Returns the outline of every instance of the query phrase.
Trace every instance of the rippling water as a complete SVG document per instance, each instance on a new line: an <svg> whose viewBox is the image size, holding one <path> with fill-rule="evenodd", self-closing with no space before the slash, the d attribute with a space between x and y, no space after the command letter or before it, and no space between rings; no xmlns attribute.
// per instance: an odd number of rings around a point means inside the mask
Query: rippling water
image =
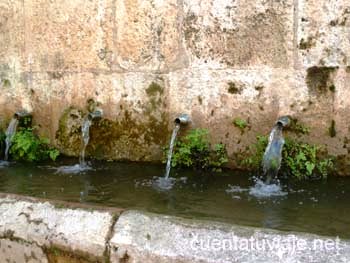
<svg viewBox="0 0 350 263"><path fill-rule="evenodd" d="M56 164L47 164L39 166L15 163L6 163L0 166L0 191L46 198L134 209L139 209L159 213L163 213L193 218L210 219L252 226L266 227L283 230L311 232L319 234L334 236L338 235L345 238L350 238L350 178L331 178L327 180L294 182L283 180L278 184L272 185L267 185L251 174L232 171L227 171L217 174L212 173L202 174L188 170L172 170L170 181L164 182L164 166L138 163L124 163L94 162L89 164L89 169L82 169L76 165L77 160L62 160Z"/></svg>

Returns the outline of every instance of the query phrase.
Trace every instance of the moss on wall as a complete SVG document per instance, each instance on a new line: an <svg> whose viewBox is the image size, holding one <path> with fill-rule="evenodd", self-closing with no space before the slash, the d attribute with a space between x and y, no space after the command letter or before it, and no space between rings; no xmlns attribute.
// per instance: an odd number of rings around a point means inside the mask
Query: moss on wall
<svg viewBox="0 0 350 263"><path fill-rule="evenodd" d="M164 88L156 82L152 82L145 90L146 96L145 102L141 106L142 113L133 113L131 106L126 102L121 100L119 117L114 120L105 118L98 120L94 120L90 128L90 140L86 150L87 156L93 157L99 159L122 159L138 161L160 160L162 155L162 148L166 145L170 133L168 129L169 120L164 99ZM73 156L78 156L81 148L81 126L85 113L87 112L71 107L64 111L59 122L59 128L56 134L57 143L61 151L65 154Z"/></svg>
<svg viewBox="0 0 350 263"><path fill-rule="evenodd" d="M333 91L332 90L332 86L334 86L332 75L336 70L338 68L332 67L312 67L307 69L306 83L311 93L313 93L320 94L325 93L329 90Z"/></svg>
<svg viewBox="0 0 350 263"><path fill-rule="evenodd" d="M59 127L56 133L56 137L57 145L61 152L67 155L72 156L78 156L81 148L81 126L83 118L83 112L80 110L73 107L68 107L63 113L59 121Z"/></svg>

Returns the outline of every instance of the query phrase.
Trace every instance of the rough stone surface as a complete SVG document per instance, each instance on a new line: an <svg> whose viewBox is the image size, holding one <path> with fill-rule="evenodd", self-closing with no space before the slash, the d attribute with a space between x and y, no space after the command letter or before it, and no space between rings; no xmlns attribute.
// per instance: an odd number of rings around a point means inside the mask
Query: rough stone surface
<svg viewBox="0 0 350 263"><path fill-rule="evenodd" d="M350 242L307 234L282 232L265 229L252 228L211 222L189 220L134 211L122 213L115 226L115 233L110 242L111 246L111 262L217 262L253 262L267 262L271 263L284 262L322 262L326 263L350 262ZM267 247L269 242L272 247Z"/></svg>
<svg viewBox="0 0 350 263"><path fill-rule="evenodd" d="M17 263L48 263L47 257L44 252L41 248L34 244L29 244L19 241L13 241L6 239L0 239L0 262Z"/></svg>
<svg viewBox="0 0 350 263"><path fill-rule="evenodd" d="M52 1L33 0L35 1L24 1L25 18L26 68L29 71L47 71L51 72L54 78L60 78L64 71L72 72L77 72L88 69L98 69L105 70L109 68L110 60L110 50L112 46L113 32L113 1L109 0L91 1L71 1L65 0L57 2Z"/></svg>
<svg viewBox="0 0 350 263"><path fill-rule="evenodd" d="M224 142L227 146L231 166L235 167L248 146L255 142L256 134L268 134L277 116L288 113L310 128L310 134L301 136L304 141L325 145L329 153L339 156L344 160L350 156L349 127L350 110L349 106L350 74L350 6L347 0L284 0L276 1L254 0L189 0L143 1L139 0L57 1L27 0L23 1L10 0L0 2L0 127L6 127L13 113L19 109L24 108L33 112L34 124L38 126L40 134L49 138L63 153L76 156L79 152L79 136L74 130L79 128L81 118L64 120L68 123L77 122L62 131L60 124L67 109L72 108L85 114L87 101L91 99L99 103L104 112L105 120L92 126L91 142L87 150L87 155L108 159L125 159L137 161L156 161L162 158L162 148L168 144L174 117L180 113L191 113L192 127L210 128L213 143ZM244 119L250 124L243 132L232 124L232 120L238 117ZM330 136L329 128L335 122L336 136ZM160 86L152 93L153 82Z"/></svg>
<svg viewBox="0 0 350 263"><path fill-rule="evenodd" d="M299 0L298 17L298 47L300 51L301 61L302 65L306 67L315 66L332 66L330 67L346 66L350 65L350 3L346 0L333 1L323 0Z"/></svg>
<svg viewBox="0 0 350 263"><path fill-rule="evenodd" d="M91 258L100 259L104 256L106 242L113 219L111 213L94 211L90 212L79 209L59 209L48 203L37 203L25 201L21 201L10 198L2 198L0 201L0 236L15 239L20 239L41 246L50 247L54 246L69 251Z"/></svg>
<svg viewBox="0 0 350 263"><path fill-rule="evenodd" d="M194 66L202 67L221 68L233 67L236 68L244 68L249 67L258 68L267 66L275 68L288 68L293 62L293 0L275 1L252 0L244 1L234 1L228 0L220 1L214 0L206 1L194 0L184 0L184 10L185 14L183 27L186 46L189 51Z"/></svg>

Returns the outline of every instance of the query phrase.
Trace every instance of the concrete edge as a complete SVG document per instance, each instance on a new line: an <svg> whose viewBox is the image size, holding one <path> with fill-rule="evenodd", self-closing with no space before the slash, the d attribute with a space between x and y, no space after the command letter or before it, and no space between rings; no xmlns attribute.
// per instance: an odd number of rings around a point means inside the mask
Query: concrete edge
<svg viewBox="0 0 350 263"><path fill-rule="evenodd" d="M19 243L18 247L25 247L27 251L32 244L35 251L42 250L49 261L42 260L38 262L50 262L49 254L56 251L70 257L76 257L79 262L143 262L260 262L350 262L350 241L306 233L286 232L261 228L248 227L211 221L188 219L139 211L88 205L0 193L0 242L12 242ZM293 245L289 242L286 247L275 247L265 250L253 250L238 248L217 247L220 242L229 241L244 242L253 239L257 242L273 242L277 240L294 241ZM337 250L312 249L312 245L315 240L322 242L336 242ZM296 242L304 243L306 248L300 251L295 248Z"/></svg>
<svg viewBox="0 0 350 263"><path fill-rule="evenodd" d="M47 255L52 252L57 252L81 259L87 262L106 262L109 258L109 241L112 235L114 225L123 209L89 205L37 198L3 193L0 193L0 240L8 240L35 246L41 248Z"/></svg>

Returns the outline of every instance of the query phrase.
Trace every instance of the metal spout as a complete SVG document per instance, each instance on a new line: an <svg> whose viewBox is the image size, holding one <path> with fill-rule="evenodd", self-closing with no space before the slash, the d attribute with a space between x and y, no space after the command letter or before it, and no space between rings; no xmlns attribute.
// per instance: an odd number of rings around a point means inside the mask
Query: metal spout
<svg viewBox="0 0 350 263"><path fill-rule="evenodd" d="M91 112L88 114L88 118L91 120L96 119L101 119L103 115L103 113L102 109L96 109L95 111Z"/></svg>
<svg viewBox="0 0 350 263"><path fill-rule="evenodd" d="M279 118L278 119L276 122L276 124L282 126L284 128L289 126L291 122L291 118L288 116L283 116Z"/></svg>
<svg viewBox="0 0 350 263"><path fill-rule="evenodd" d="M14 118L19 119L27 117L30 117L32 114L25 110L20 110L22 111L16 111L18 112L14 113Z"/></svg>
<svg viewBox="0 0 350 263"><path fill-rule="evenodd" d="M181 114L176 118L175 118L174 122L177 124L186 125L191 122L189 115L187 114Z"/></svg>

